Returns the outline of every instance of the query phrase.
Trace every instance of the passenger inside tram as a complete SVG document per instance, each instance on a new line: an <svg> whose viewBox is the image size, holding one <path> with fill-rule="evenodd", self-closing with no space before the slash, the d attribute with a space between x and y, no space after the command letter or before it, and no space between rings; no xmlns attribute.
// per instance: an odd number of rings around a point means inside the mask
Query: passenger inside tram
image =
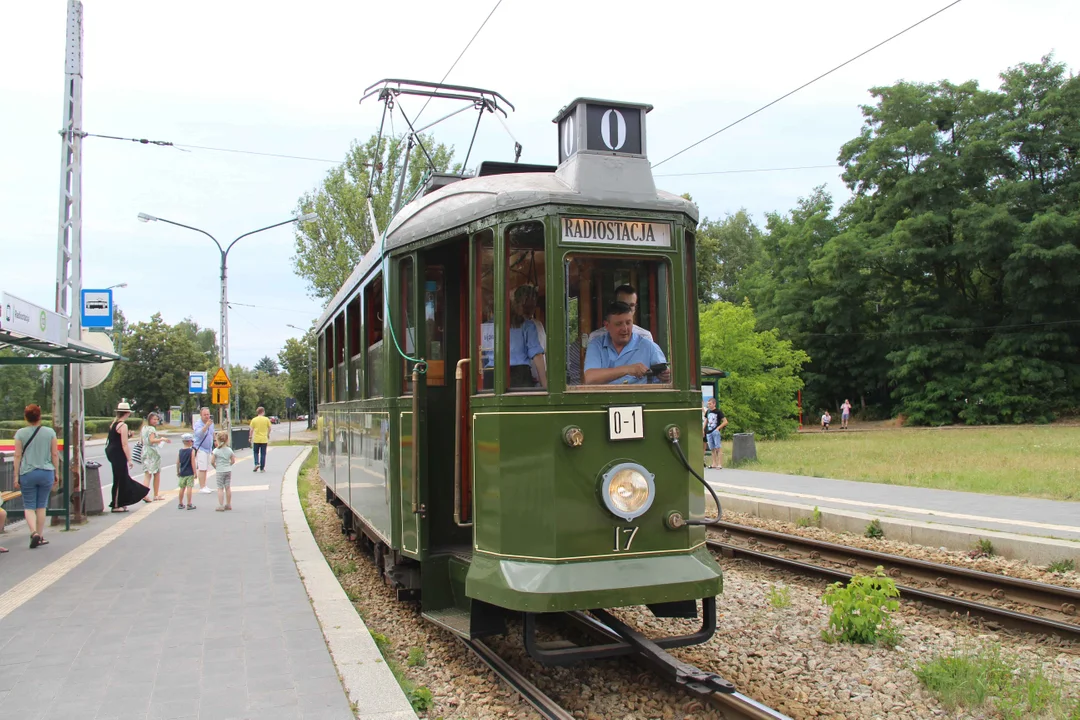
<svg viewBox="0 0 1080 720"><path fill-rule="evenodd" d="M633 309L627 303L616 300L606 307L604 315L604 332L595 340L591 340L586 351L584 366L584 379L586 384L636 384L654 382L670 382L670 374L664 354L658 345L648 338L635 332Z"/></svg>
<svg viewBox="0 0 1080 720"><path fill-rule="evenodd" d="M509 359L510 367L509 386L513 389L526 389L538 386L547 388L547 377L545 359L545 348L540 338L537 320L533 320L536 304L536 288L531 285L521 285L514 291L511 303L509 330Z"/></svg>

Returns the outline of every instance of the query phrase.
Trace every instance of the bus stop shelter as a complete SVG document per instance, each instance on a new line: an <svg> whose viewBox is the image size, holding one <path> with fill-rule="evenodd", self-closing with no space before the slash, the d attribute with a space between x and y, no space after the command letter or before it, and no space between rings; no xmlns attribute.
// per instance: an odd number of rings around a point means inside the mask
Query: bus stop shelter
<svg viewBox="0 0 1080 720"><path fill-rule="evenodd" d="M72 431L70 419L71 385L71 366L116 361L122 359L119 355L108 353L72 340L63 345L48 341L25 336L0 328L0 349L15 349L20 352L13 356L0 356L0 365L63 366L64 395L62 436L54 413L53 425L62 443L61 455L62 473L61 507L53 507L51 502L46 515L64 517L65 529L70 529L72 498ZM0 492L5 503L9 500L21 497L21 493L14 490L14 477L6 472L0 474ZM10 448L0 439L0 457L6 466L10 460L6 457L13 449L13 440ZM85 485L84 473L79 472L80 486L74 489L81 492ZM75 438L76 444L81 450L80 438ZM81 458L77 451L76 459Z"/></svg>

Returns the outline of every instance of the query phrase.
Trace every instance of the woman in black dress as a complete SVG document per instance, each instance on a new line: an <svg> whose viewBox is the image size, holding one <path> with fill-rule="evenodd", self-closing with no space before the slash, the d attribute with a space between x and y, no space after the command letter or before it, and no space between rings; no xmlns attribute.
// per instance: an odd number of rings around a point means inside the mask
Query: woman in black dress
<svg viewBox="0 0 1080 720"><path fill-rule="evenodd" d="M125 421L131 414L130 406L125 400L117 406L116 419L110 427L106 447L106 456L111 465L113 477L111 512L127 512L127 506L142 500L149 493L149 488L131 478L129 471L133 466L131 459L131 449L128 442L128 429Z"/></svg>

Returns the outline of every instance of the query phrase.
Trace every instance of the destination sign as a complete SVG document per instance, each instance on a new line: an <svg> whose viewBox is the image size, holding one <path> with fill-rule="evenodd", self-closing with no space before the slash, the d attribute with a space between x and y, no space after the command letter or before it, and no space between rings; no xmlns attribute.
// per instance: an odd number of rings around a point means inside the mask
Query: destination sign
<svg viewBox="0 0 1080 720"><path fill-rule="evenodd" d="M666 223L656 223L592 218L562 218L562 242L567 243L592 243L660 247L671 247L670 226Z"/></svg>

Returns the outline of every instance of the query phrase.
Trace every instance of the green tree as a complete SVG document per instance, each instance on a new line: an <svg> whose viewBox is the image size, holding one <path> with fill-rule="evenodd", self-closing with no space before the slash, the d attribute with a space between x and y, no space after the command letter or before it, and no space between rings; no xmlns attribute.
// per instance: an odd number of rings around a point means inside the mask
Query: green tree
<svg viewBox="0 0 1080 720"><path fill-rule="evenodd" d="M746 297L743 283L749 270L760 256L761 231L752 221L745 209L740 209L737 213L728 215L722 220L711 221L705 217L699 224L697 230L697 254L698 296L701 303L708 303L717 300L739 303Z"/></svg>
<svg viewBox="0 0 1080 720"><path fill-rule="evenodd" d="M43 369L35 365L0 365L0 420L21 420L26 406L36 401L43 386ZM9 348L0 349L0 358L25 357L23 353L16 352Z"/></svg>
<svg viewBox="0 0 1080 720"><path fill-rule="evenodd" d="M209 370L210 362L184 328L166 324L159 314L154 314L149 322L132 324L130 328L131 333L125 344L124 355L127 359L114 369L118 390L128 401L136 412L143 414L158 406L163 410L174 404L180 404L187 400L188 372L195 370Z"/></svg>
<svg viewBox="0 0 1080 720"><path fill-rule="evenodd" d="M255 416L258 407L263 406L267 415L285 416L286 385L288 381L288 375L281 373L275 375L238 366L232 366L230 376L233 386L233 391L239 398L240 407L239 411L241 419L249 419Z"/></svg>
<svg viewBox="0 0 1080 720"><path fill-rule="evenodd" d="M280 371L278 364L274 359L268 356L265 356L259 360L253 368L255 372L263 372L273 376L277 375Z"/></svg>
<svg viewBox="0 0 1080 720"><path fill-rule="evenodd" d="M366 200L373 164L378 170L373 195L374 212L379 229L385 230L391 218L405 144L405 139L384 137L376 152L377 135L373 135L364 143L354 142L344 162L328 172L320 187L303 195L298 201L297 214L316 212L317 221L298 224L295 233L295 268L298 275L307 281L311 296L326 301L333 297L363 256L373 245L375 238L370 226ZM403 194L407 200L416 190L430 167L423 149L417 145L412 151ZM450 166L454 148L435 142L430 136L421 136L421 140L430 155L436 171L445 172Z"/></svg>
<svg viewBox="0 0 1080 720"><path fill-rule="evenodd" d="M862 248L865 269L876 278L875 293L884 307L887 331L893 339L888 377L900 410L916 422L924 424L1043 421L1080 403L1078 352L1080 345L1075 303L1080 287L1080 165L1077 161L1080 117L1080 78L1065 76L1065 67L1048 57L1038 64L1023 64L1004 73L1000 92L983 91L974 83L900 84L871 90L879 102L863 109L866 122L862 134L842 148L840 159L846 166L845 179L855 195L846 208L848 232Z"/></svg>
<svg viewBox="0 0 1080 720"><path fill-rule="evenodd" d="M800 375L803 365L810 360L806 353L793 347L790 341L780 339L776 330L757 332L755 315L749 303L739 305L718 301L702 308L700 318L702 364L726 370L729 376L719 382L718 401L729 422L730 432L752 431L766 437L783 437L796 430L796 394L803 385Z"/></svg>
<svg viewBox="0 0 1080 720"><path fill-rule="evenodd" d="M309 371L308 360L315 364L316 360L315 334L313 330L309 330L301 339L291 338L286 340L285 346L278 354L278 358L287 375L287 383L286 387L288 396L296 399L301 413L311 413L313 409L309 396ZM315 368L310 368L313 373Z"/></svg>

